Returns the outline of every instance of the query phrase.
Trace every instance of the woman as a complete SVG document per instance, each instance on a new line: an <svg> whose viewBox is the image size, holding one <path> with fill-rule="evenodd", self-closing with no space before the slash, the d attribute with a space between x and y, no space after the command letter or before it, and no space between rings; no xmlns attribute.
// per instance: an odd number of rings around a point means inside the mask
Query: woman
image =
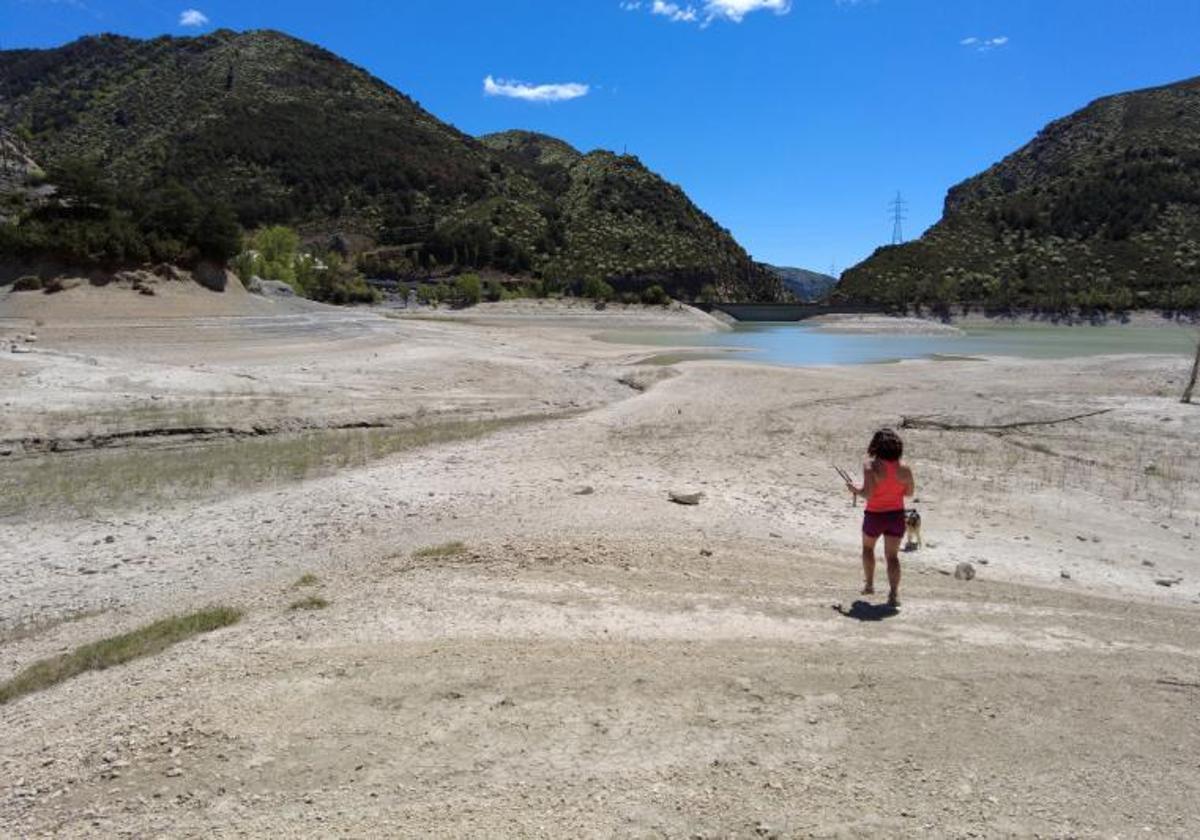
<svg viewBox="0 0 1200 840"><path fill-rule="evenodd" d="M863 524L862 558L865 584L861 594L874 594L875 546L880 536L884 536L884 545L890 589L888 606L899 607L898 593L901 575L899 549L906 530L904 498L913 495L915 487L912 471L900 463L903 452L903 442L893 429L885 428L875 433L868 448L868 458L864 463L863 486L857 487L848 481L846 486L856 495L864 496L867 500Z"/></svg>

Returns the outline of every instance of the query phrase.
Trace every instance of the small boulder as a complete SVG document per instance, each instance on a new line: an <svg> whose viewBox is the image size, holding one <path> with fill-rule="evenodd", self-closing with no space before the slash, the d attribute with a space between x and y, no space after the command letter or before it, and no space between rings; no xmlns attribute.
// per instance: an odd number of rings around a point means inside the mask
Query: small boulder
<svg viewBox="0 0 1200 840"><path fill-rule="evenodd" d="M201 286L215 292L224 292L230 284L230 279L231 272L222 265L210 262L202 262L195 267L192 273L193 279Z"/></svg>
<svg viewBox="0 0 1200 840"><path fill-rule="evenodd" d="M977 574L974 567L971 563L965 562L961 562L956 567L954 574L955 579L959 580L968 581L973 580Z"/></svg>
<svg viewBox="0 0 1200 840"><path fill-rule="evenodd" d="M575 495L580 496L586 496L594 494L594 488L591 486L582 486L575 491Z"/></svg>
<svg viewBox="0 0 1200 840"><path fill-rule="evenodd" d="M704 492L695 492L669 491L668 496L670 501L680 505L691 506L699 505L704 496Z"/></svg>
<svg viewBox="0 0 1200 840"><path fill-rule="evenodd" d="M286 283L280 281L260 280L260 286L261 294L267 297L284 298L295 298L296 294L292 287Z"/></svg>
<svg viewBox="0 0 1200 840"><path fill-rule="evenodd" d="M185 282L191 279L184 271L172 265L165 263L161 263L153 268L153 274L165 280L179 282Z"/></svg>
<svg viewBox="0 0 1200 840"><path fill-rule="evenodd" d="M44 285L44 294L55 294L71 290L82 286L84 282L82 278L67 278L57 277L47 281Z"/></svg>

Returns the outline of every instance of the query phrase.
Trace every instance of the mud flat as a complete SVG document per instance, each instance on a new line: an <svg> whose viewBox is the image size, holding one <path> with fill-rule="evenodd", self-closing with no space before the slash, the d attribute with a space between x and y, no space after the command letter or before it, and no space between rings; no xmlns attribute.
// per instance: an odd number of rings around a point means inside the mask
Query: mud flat
<svg viewBox="0 0 1200 840"><path fill-rule="evenodd" d="M1200 410L1177 403L1188 360L1157 355L1050 361L982 359L804 370L709 361L643 366L648 349L592 341L593 322L409 319L353 310L156 314L4 312L3 330L37 332L33 353L0 355L0 484L39 502L9 505L0 527L0 680L36 660L180 611L221 603L245 610L242 622L123 666L91 673L0 706L0 833L24 836L359 834L405 836L739 836L1190 835L1200 828L1200 731L1190 726L1200 691ZM911 416L990 426L1105 411L1077 422L995 431L906 431L927 546L906 556L902 608L897 615L858 604L857 510L839 490L832 464L853 468L872 429ZM669 491L704 493L698 506L672 505ZM971 582L951 577L962 561L978 572ZM324 608L290 609L311 596Z"/></svg>

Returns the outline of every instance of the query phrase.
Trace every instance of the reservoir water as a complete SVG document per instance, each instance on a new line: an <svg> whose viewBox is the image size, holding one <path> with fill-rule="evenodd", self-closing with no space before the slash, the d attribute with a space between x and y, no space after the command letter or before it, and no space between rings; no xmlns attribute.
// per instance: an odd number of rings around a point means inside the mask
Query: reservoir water
<svg viewBox="0 0 1200 840"><path fill-rule="evenodd" d="M690 358L733 358L788 366L881 363L903 359L1008 356L1049 359L1112 354L1154 354L1191 355L1200 330L1167 324L1160 326L1077 326L1029 325L962 327L960 334L907 335L836 332L800 323L758 323L738 323L732 331L716 333L654 332L646 331L609 333L602 337L613 342L688 348L685 352L666 352L654 360L665 363Z"/></svg>

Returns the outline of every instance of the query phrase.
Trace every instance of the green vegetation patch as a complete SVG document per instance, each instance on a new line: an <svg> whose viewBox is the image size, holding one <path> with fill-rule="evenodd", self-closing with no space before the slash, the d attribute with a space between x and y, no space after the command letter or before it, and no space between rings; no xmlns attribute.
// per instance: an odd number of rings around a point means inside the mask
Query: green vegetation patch
<svg viewBox="0 0 1200 840"><path fill-rule="evenodd" d="M312 595L289 604L289 610L294 611L313 611L327 608L331 602L320 596Z"/></svg>
<svg viewBox="0 0 1200 840"><path fill-rule="evenodd" d="M315 586L319 584L319 580L316 575L310 573L306 573L299 578L293 585L293 588L301 588Z"/></svg>
<svg viewBox="0 0 1200 840"><path fill-rule="evenodd" d="M454 541L427 547L418 550L413 553L414 559L437 559L458 556L464 554L468 548L462 541Z"/></svg>
<svg viewBox="0 0 1200 840"><path fill-rule="evenodd" d="M239 609L215 607L188 614L169 617L130 632L84 645L70 652L38 661L19 672L16 676L0 684L0 706L24 695L46 689L87 671L102 670L140 658L157 654L188 638L234 624L244 615Z"/></svg>
<svg viewBox="0 0 1200 840"><path fill-rule="evenodd" d="M327 430L293 434L243 438L173 450L148 449L119 452L64 453L27 458L6 465L0 473L0 518L26 515L52 517L64 509L87 515L102 510L115 510L159 501L211 497L230 490L249 489L320 477L347 468L359 467L393 454L425 446L467 440L539 419L533 415L509 418L451 421L382 429Z"/></svg>

